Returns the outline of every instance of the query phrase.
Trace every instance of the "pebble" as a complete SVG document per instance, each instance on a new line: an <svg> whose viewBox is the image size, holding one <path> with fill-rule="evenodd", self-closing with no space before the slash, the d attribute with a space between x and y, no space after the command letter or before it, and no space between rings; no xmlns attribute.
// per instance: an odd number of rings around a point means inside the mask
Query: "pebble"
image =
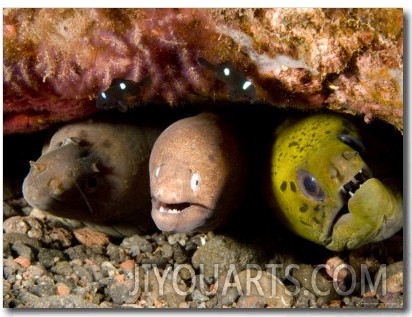
<svg viewBox="0 0 412 317"><path fill-rule="evenodd" d="M153 247L151 243L145 239L138 235L134 235L126 238L125 237L120 245L120 246L124 248L129 249L129 254L132 256L137 256L142 252L153 252Z"/></svg>
<svg viewBox="0 0 412 317"><path fill-rule="evenodd" d="M221 275L227 272L231 266L238 272L246 268L248 264L258 263L258 253L254 247L241 243L230 237L221 235L216 235L196 251L192 257L192 262L195 269L203 269L203 272L206 282L211 283ZM219 276L215 276L217 272Z"/></svg>
<svg viewBox="0 0 412 317"><path fill-rule="evenodd" d="M288 292L284 284L277 278L273 275L265 271L261 271L253 269L247 269L241 272L240 272L238 276L243 294L248 295L258 295L262 297L267 305L272 308L286 308L291 307L292 302L293 298Z"/></svg>
<svg viewBox="0 0 412 317"><path fill-rule="evenodd" d="M219 296L220 304L229 306L231 305L238 299L239 295L237 288L233 287L229 287L225 293L226 294L221 294L221 296Z"/></svg>
<svg viewBox="0 0 412 317"><path fill-rule="evenodd" d="M13 251L19 256L26 258L30 261L34 259L34 256L32 248L25 244L19 241L17 241L11 246L11 250Z"/></svg>
<svg viewBox="0 0 412 317"><path fill-rule="evenodd" d="M106 246L109 242L109 237L105 234L103 233L88 227L82 227L84 228L74 229L73 233L76 239L82 244L90 247L94 245L102 246Z"/></svg>
<svg viewBox="0 0 412 317"><path fill-rule="evenodd" d="M55 249L42 248L39 250L38 257L38 261L47 269L49 269L59 261L65 259L65 256L63 252Z"/></svg>
<svg viewBox="0 0 412 317"><path fill-rule="evenodd" d="M57 295L62 295L66 296L71 293L71 289L67 284L63 283L57 283L56 286L56 291Z"/></svg>
<svg viewBox="0 0 412 317"><path fill-rule="evenodd" d="M60 261L50 268L51 272L64 276L70 276L73 272L73 270L69 262L65 261Z"/></svg>
<svg viewBox="0 0 412 317"><path fill-rule="evenodd" d="M25 234L12 232L13 233L4 233L3 236L3 248L9 246L7 245L12 245L17 242L27 245L38 251L42 246L40 241L35 239L30 238L26 235Z"/></svg>
<svg viewBox="0 0 412 317"><path fill-rule="evenodd" d="M13 260L20 265L20 266L24 268L28 268L29 267L31 263L30 264L30 259L23 256L19 256Z"/></svg>
<svg viewBox="0 0 412 317"><path fill-rule="evenodd" d="M255 308L259 309L260 308L264 308L266 304L264 299L260 296L254 295L244 295L239 297L236 307L239 308Z"/></svg>
<svg viewBox="0 0 412 317"><path fill-rule="evenodd" d="M59 249L60 248L67 248L71 246L72 244L73 237L71 232L64 228L60 227L54 227L54 226L50 228L46 228L46 232L42 239L43 242L53 248Z"/></svg>
<svg viewBox="0 0 412 317"><path fill-rule="evenodd" d="M295 305L296 308L316 308L318 307L315 295L305 288L301 287L299 291L298 296L294 305Z"/></svg>
<svg viewBox="0 0 412 317"><path fill-rule="evenodd" d="M128 270L133 270L135 268L135 264L136 265L134 260L128 259L130 260L127 260L119 264L119 269Z"/></svg>
<svg viewBox="0 0 412 317"><path fill-rule="evenodd" d="M305 264L301 264L297 269L292 269L292 275L299 283L303 287L320 299L318 305L328 304L331 300L340 298L333 285L332 281L328 279L322 274L321 270L315 272L315 268L313 266Z"/></svg>
<svg viewBox="0 0 412 317"><path fill-rule="evenodd" d="M24 234L31 238L39 240L43 237L43 226L41 222L37 219L33 217L14 216L5 220L3 223L3 228L4 232L9 233L19 233Z"/></svg>
<svg viewBox="0 0 412 317"><path fill-rule="evenodd" d="M194 301L198 303L208 301L209 299L209 297L203 294L202 293L199 289L195 289L191 294L191 299Z"/></svg>
<svg viewBox="0 0 412 317"><path fill-rule="evenodd" d="M175 263L180 264L187 263L189 260L189 252L185 249L179 244L175 244L172 246L173 256ZM165 255L164 256L167 258Z"/></svg>
<svg viewBox="0 0 412 317"><path fill-rule="evenodd" d="M188 238L186 234L184 233L174 233L167 236L167 240L170 245L173 245L177 243L183 247L185 246L188 240Z"/></svg>
<svg viewBox="0 0 412 317"><path fill-rule="evenodd" d="M379 284L377 288L376 294L378 299L384 304L386 308L394 308L403 307L403 290L404 276L403 272L404 270L403 261L399 261L390 265L386 267L386 276L379 276L378 273L375 277L374 285ZM379 281L377 280L379 277Z"/></svg>
<svg viewBox="0 0 412 317"><path fill-rule="evenodd" d="M115 280L111 284L108 289L108 294L114 303L119 305L124 303L129 304L135 303L139 297L141 293L140 287L135 290L135 284L134 280L117 281Z"/></svg>
<svg viewBox="0 0 412 317"><path fill-rule="evenodd" d="M118 246L112 243L107 244L106 253L109 257L111 262L115 263L116 264L126 261L127 257L126 251Z"/></svg>

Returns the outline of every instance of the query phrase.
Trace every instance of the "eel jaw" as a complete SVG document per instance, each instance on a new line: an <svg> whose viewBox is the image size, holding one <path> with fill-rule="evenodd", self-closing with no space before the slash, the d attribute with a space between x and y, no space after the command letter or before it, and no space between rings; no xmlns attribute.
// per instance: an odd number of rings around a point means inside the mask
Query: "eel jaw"
<svg viewBox="0 0 412 317"><path fill-rule="evenodd" d="M341 217L350 212L348 208L348 201L354 196L356 192L368 179L372 178L372 175L370 171L367 167L363 167L365 168L360 169L358 173L353 176L350 181L345 184L341 186L339 193L342 198L343 206L336 215L333 220L329 229L329 232L327 236L326 243L327 245L330 241L332 236L333 230L336 224Z"/></svg>
<svg viewBox="0 0 412 317"><path fill-rule="evenodd" d="M174 203L166 203L157 199L152 196L152 207L151 216L159 230L173 232L189 232L201 229L206 222L213 215L213 210L201 204L192 202Z"/></svg>

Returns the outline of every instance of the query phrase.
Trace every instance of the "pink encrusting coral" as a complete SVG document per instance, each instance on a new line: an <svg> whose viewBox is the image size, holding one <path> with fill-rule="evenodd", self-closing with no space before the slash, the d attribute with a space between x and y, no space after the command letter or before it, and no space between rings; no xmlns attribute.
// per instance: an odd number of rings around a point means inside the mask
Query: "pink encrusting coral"
<svg viewBox="0 0 412 317"><path fill-rule="evenodd" d="M108 88L114 77L139 81L150 75L151 85L141 94L141 103L158 102L174 106L196 102L223 100L230 101L229 89L197 61L202 58L213 64L229 62L255 85L259 101L277 106L307 109L327 108L338 111L364 115L367 121L376 117L390 123L402 132L403 121L402 79L403 75L403 9L3 9L3 43L4 133L30 132L44 128L55 122L81 117L96 111L95 99L100 92Z"/></svg>

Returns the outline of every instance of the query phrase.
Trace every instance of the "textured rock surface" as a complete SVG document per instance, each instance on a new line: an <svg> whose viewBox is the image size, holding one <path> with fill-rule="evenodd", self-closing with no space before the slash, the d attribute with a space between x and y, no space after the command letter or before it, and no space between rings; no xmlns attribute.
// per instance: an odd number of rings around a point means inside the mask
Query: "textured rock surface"
<svg viewBox="0 0 412 317"><path fill-rule="evenodd" d="M42 129L54 122L81 117L96 111L94 99L99 92L108 88L113 78L118 77L139 81L149 75L153 83L139 97L141 103L156 102L176 105L217 100L231 101L227 87L217 80L210 71L197 62L200 57L214 64L229 61L256 86L259 101L282 107L297 107L311 110L323 108L363 115L367 122L376 117L391 123L399 130L403 130L403 13L401 9L278 9L7 9L3 10L4 68L4 133L27 132Z"/></svg>

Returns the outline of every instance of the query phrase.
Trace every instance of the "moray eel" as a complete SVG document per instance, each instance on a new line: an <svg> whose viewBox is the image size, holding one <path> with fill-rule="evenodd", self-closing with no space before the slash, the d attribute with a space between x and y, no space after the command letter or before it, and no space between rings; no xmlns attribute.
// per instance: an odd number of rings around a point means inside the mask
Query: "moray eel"
<svg viewBox="0 0 412 317"><path fill-rule="evenodd" d="M215 77L226 84L228 88L231 99L235 101L243 101L243 100L251 102L255 101L257 97L255 88L251 81L246 78L243 74L236 70L230 62L224 62L217 65L213 65L203 58L198 59L199 64L207 68L212 71Z"/></svg>
<svg viewBox="0 0 412 317"><path fill-rule="evenodd" d="M301 120L292 124L286 123L277 130L272 150L271 167L271 187L270 200L277 216L289 229L302 237L322 245L331 250L338 251L357 248L365 244L386 239L401 229L403 225L403 210L402 195L400 191L385 184L381 180L374 178L370 169L362 157L365 150L355 126L342 117L336 115L318 114Z"/></svg>
<svg viewBox="0 0 412 317"><path fill-rule="evenodd" d="M114 78L111 83L110 87L105 91L101 92L98 96L96 102L97 107L105 110L115 108L122 112L125 112L139 104L139 100L142 98L143 89L151 84L151 80L149 76L147 76L139 82L137 82L130 80L118 78Z"/></svg>
<svg viewBox="0 0 412 317"><path fill-rule="evenodd" d="M126 236L137 233L144 233L156 228L150 216L150 206L151 202L148 172L148 163L151 149L157 136L162 132L160 128L124 123L111 123L95 120L89 120L70 124L59 129L52 137L49 145L36 162L30 162L31 168L23 183L23 195L27 202L32 206L54 216L62 218L65 224L81 223L98 229L114 236Z"/></svg>
<svg viewBox="0 0 412 317"><path fill-rule="evenodd" d="M235 209L239 202L245 186L246 165L242 148L234 131L227 120L216 114L208 113L202 113L197 115L179 120L168 127L159 137L155 143L150 156L149 166L152 201L152 218L159 229L163 231L176 232L187 232L212 230L224 225L229 214Z"/></svg>

